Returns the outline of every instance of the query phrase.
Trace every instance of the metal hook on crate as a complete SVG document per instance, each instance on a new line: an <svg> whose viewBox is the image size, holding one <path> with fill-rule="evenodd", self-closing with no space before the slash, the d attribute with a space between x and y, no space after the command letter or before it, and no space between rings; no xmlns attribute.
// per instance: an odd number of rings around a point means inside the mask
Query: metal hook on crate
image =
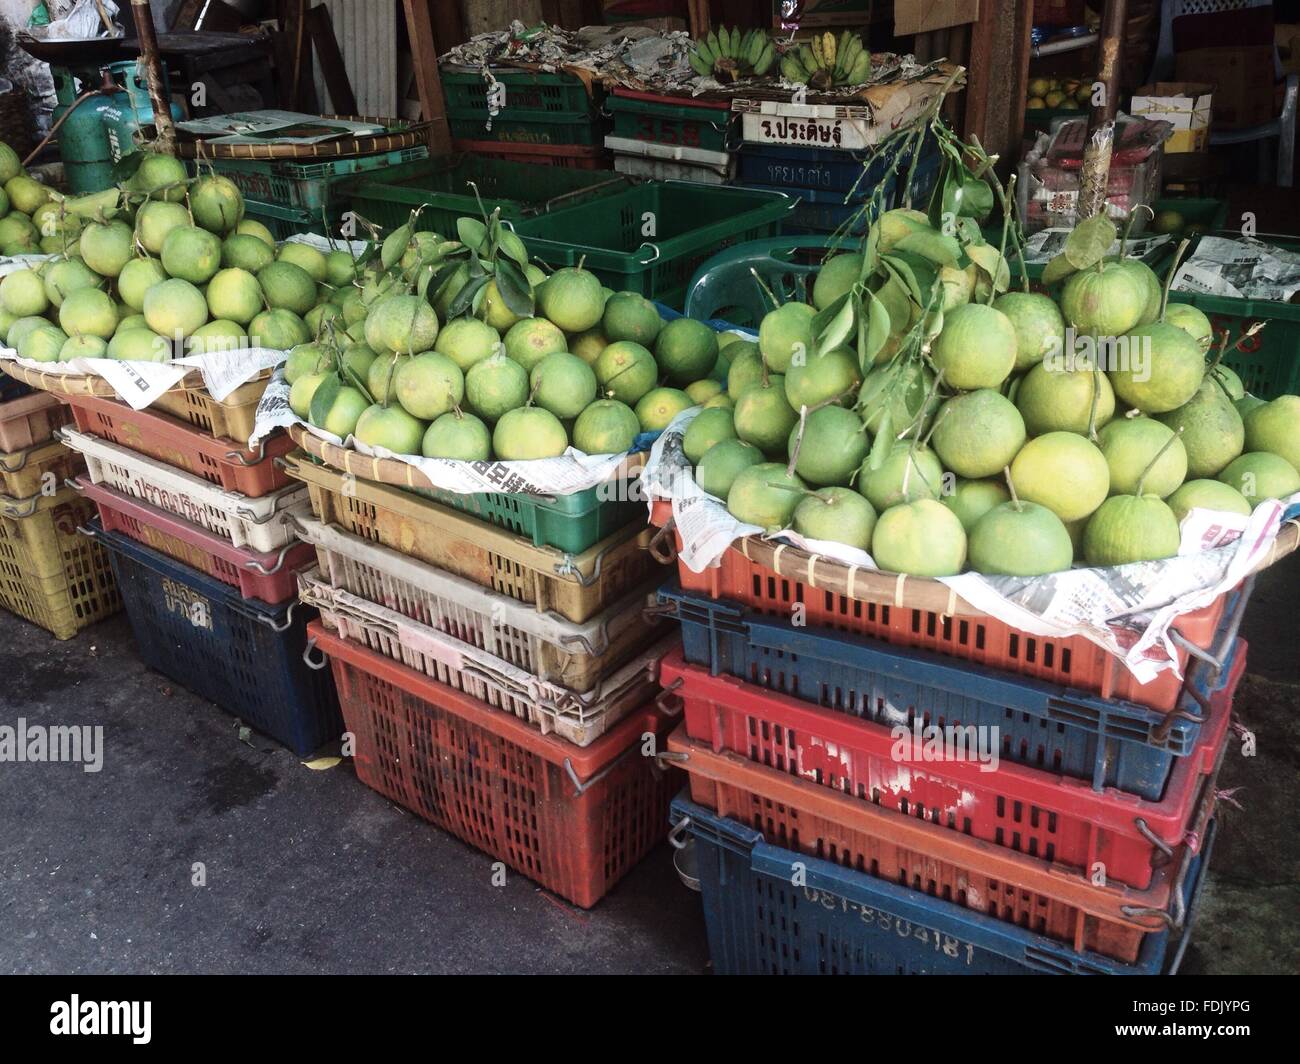
<svg viewBox="0 0 1300 1064"><path fill-rule="evenodd" d="M655 700L656 707L669 716L679 715L684 709L684 699L675 692L684 684L684 678L679 676L671 682L668 686L664 687Z"/></svg>
<svg viewBox="0 0 1300 1064"><path fill-rule="evenodd" d="M665 565L674 563L677 558L677 552L675 538L671 535L674 527L674 519L670 518L667 523L652 536L646 548L654 560Z"/></svg>
<svg viewBox="0 0 1300 1064"><path fill-rule="evenodd" d="M642 608L642 616L647 622L655 623L664 618L677 616L677 602L670 600L666 601L648 604Z"/></svg>
<svg viewBox="0 0 1300 1064"><path fill-rule="evenodd" d="M589 576L584 577L576 563L573 555L566 553L563 557L562 562L554 567L556 574L562 576L576 576L579 586L586 588L593 586L600 579L604 557L610 548L606 548L596 555L592 571Z"/></svg>
<svg viewBox="0 0 1300 1064"><path fill-rule="evenodd" d="M92 539L97 538L99 531L93 528L83 525L77 525L76 528L77 533Z"/></svg>
<svg viewBox="0 0 1300 1064"><path fill-rule="evenodd" d="M32 516L37 510L42 497L38 495L26 500L27 505L25 509L19 510L14 503L4 503L4 516L15 519L20 519Z"/></svg>
<svg viewBox="0 0 1300 1064"><path fill-rule="evenodd" d="M650 242L643 242L638 249L643 248L648 248L654 253L652 258L644 261L643 265L648 265L658 260L661 256L661 252L658 245Z"/></svg>
<svg viewBox="0 0 1300 1064"><path fill-rule="evenodd" d="M315 671L320 671L326 668L329 663L328 657L322 652L321 657L319 662L313 660L311 656L316 647L316 641L315 637L310 637L303 651L302 659L305 665L309 668Z"/></svg>
<svg viewBox="0 0 1300 1064"><path fill-rule="evenodd" d="M679 850L685 849L687 845L687 841L682 837L690 827L692 819L689 815L684 817L672 826L667 836L667 840L672 847Z"/></svg>
<svg viewBox="0 0 1300 1064"><path fill-rule="evenodd" d="M225 454L226 459L236 462L244 466L249 467L260 464L266 458L265 449L266 445L265 440L259 442L257 456L254 460L250 461L245 457L245 452L239 451L230 451Z"/></svg>
<svg viewBox="0 0 1300 1064"><path fill-rule="evenodd" d="M63 478L63 486L79 493L84 492L84 486L79 478L73 477Z"/></svg>
<svg viewBox="0 0 1300 1064"><path fill-rule="evenodd" d="M566 647L576 644L586 654L594 657L604 653L608 649L609 641L602 628L603 637L598 645L594 644L583 633L560 635L559 645Z"/></svg>
<svg viewBox="0 0 1300 1064"><path fill-rule="evenodd" d="M272 620L261 614L257 614L257 620L268 627L278 634L286 631L292 626L294 612L299 604L296 600L289 605L285 615L285 620L282 625L278 625Z"/></svg>
<svg viewBox="0 0 1300 1064"><path fill-rule="evenodd" d="M1144 818L1139 817L1134 819L1134 826L1143 837L1154 847L1168 858L1173 858L1173 849L1152 831Z"/></svg>
<svg viewBox="0 0 1300 1064"><path fill-rule="evenodd" d="M32 449L17 452L13 454L0 454L0 468L9 473L15 473L23 469L27 463ZM10 464L10 459L17 458L18 460L17 464Z"/></svg>
<svg viewBox="0 0 1300 1064"><path fill-rule="evenodd" d="M297 497L290 499L292 492L286 492L275 498L271 510L265 515L260 517L249 507L236 507L234 511L240 518L251 524L258 526L268 524L279 516L283 522L282 508L298 501Z"/></svg>
<svg viewBox="0 0 1300 1064"><path fill-rule="evenodd" d="M245 563L245 567L264 575L273 575L281 571L285 563L287 555L297 545L297 541L291 540L279 550L275 564L270 568L266 568L258 561L252 560Z"/></svg>

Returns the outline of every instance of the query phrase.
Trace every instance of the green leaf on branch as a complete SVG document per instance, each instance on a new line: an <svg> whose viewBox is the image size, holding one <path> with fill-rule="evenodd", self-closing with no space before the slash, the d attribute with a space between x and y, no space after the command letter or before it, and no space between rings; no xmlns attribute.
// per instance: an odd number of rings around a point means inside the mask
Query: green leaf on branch
<svg viewBox="0 0 1300 1064"><path fill-rule="evenodd" d="M1076 270L1084 270L1099 263L1108 253L1118 234L1118 230L1112 221L1104 215L1096 215L1079 223L1067 237L1063 250L1063 255Z"/></svg>
<svg viewBox="0 0 1300 1064"><path fill-rule="evenodd" d="M496 260L496 278L497 288L504 302L513 314L519 317L531 317L534 312L534 298L531 286L523 272L516 263L504 255Z"/></svg>
<svg viewBox="0 0 1300 1064"><path fill-rule="evenodd" d="M309 423L316 425L323 425L342 387L342 383L337 374L329 373L320 383L315 390L309 408Z"/></svg>

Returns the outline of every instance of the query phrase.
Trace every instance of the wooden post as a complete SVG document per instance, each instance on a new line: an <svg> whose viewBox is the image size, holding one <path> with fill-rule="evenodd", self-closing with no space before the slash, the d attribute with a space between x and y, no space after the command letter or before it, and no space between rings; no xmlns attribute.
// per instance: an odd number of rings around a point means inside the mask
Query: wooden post
<svg viewBox="0 0 1300 1064"><path fill-rule="evenodd" d="M1086 219L1104 211L1119 92L1120 66L1123 36L1127 13L1127 0L1105 0L1099 44L1099 64L1100 100L1095 83L1088 125L1088 132L1082 167L1079 206L1080 219Z"/></svg>
<svg viewBox="0 0 1300 1064"><path fill-rule="evenodd" d="M408 32L424 121L431 123L428 133L430 151L435 154L448 154L451 150L451 141L437 59L438 53L433 30L433 22L430 6L436 0L403 0Z"/></svg>
<svg viewBox="0 0 1300 1064"><path fill-rule="evenodd" d="M133 16L140 45L140 62L144 69L154 112L154 122L156 133L155 150L167 154L175 154L175 130L171 115L170 102L164 87L164 81L155 28L149 0L131 0Z"/></svg>
<svg viewBox="0 0 1300 1064"><path fill-rule="evenodd" d="M700 39L708 34L711 28L711 20L709 0L688 0L689 31L692 37L696 39Z"/></svg>

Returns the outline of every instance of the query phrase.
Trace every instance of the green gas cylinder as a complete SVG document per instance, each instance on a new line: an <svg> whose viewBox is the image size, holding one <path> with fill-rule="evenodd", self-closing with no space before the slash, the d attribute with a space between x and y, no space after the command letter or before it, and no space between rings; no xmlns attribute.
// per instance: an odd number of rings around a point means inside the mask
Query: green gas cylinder
<svg viewBox="0 0 1300 1064"><path fill-rule="evenodd" d="M104 121L100 112L104 98L91 96L67 114L79 95L76 73L66 68L52 66L51 71L55 82L57 102L53 114L54 121L59 121L66 113L58 132L59 146L67 182L72 193L79 194L102 191L113 185L113 158ZM93 71L81 71L81 92L93 87L96 82L89 80Z"/></svg>
<svg viewBox="0 0 1300 1064"><path fill-rule="evenodd" d="M154 114L145 74L137 61L109 64L108 69L115 82L122 86L122 91L112 95L99 107L111 156L114 161L139 149L135 135L144 127L153 126ZM170 108L174 122L183 120L183 112L177 104L171 103ZM164 91L169 93L164 72Z"/></svg>

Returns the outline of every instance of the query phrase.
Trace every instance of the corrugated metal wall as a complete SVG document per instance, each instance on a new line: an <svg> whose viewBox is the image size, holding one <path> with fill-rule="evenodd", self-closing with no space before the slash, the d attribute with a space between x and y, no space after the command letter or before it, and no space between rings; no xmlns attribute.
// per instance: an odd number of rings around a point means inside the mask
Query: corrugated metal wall
<svg viewBox="0 0 1300 1064"><path fill-rule="evenodd" d="M321 0L328 9L360 113L373 116L392 116L398 114L396 41L399 0ZM328 93L317 69L316 80L317 95L323 107L330 106Z"/></svg>

